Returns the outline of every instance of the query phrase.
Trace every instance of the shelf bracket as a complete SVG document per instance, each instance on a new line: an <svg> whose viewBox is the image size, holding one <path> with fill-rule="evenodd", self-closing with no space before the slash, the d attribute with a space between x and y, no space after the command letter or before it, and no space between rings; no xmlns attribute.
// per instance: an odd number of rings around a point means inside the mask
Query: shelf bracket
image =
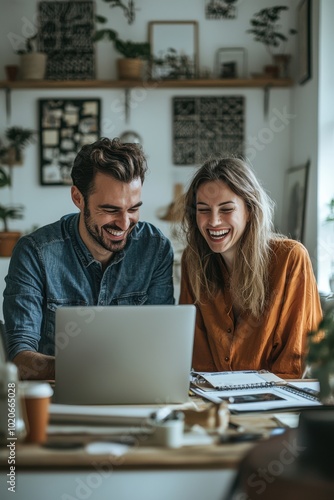
<svg viewBox="0 0 334 500"><path fill-rule="evenodd" d="M5 99L6 105L5 103L6 111L6 120L8 125L9 125L11 116L11 91L10 87L6 87L5 90Z"/></svg>
<svg viewBox="0 0 334 500"><path fill-rule="evenodd" d="M130 114L130 107L131 89L129 88L125 88L125 99L124 103L125 119L126 124L130 123L129 122Z"/></svg>

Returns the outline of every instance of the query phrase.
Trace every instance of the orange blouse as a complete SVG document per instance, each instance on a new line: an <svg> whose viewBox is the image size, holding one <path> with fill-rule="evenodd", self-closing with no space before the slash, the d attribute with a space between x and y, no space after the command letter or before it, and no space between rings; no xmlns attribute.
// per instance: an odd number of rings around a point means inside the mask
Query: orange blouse
<svg viewBox="0 0 334 500"><path fill-rule="evenodd" d="M272 241L273 254L270 265L269 278L269 306L258 319L248 314L243 314L235 321L233 313L231 295L227 286L212 299L208 300L201 296L201 304L196 304L197 309L193 358L193 369L203 371L256 370L266 369L283 378L300 378L304 369L303 362L305 353L307 332L316 329L322 317L322 311L317 286L308 252L302 244L296 241L284 239ZM182 258L181 290L179 304L196 303L188 279L189 272ZM223 280L227 283L229 278L223 262L221 268Z"/></svg>

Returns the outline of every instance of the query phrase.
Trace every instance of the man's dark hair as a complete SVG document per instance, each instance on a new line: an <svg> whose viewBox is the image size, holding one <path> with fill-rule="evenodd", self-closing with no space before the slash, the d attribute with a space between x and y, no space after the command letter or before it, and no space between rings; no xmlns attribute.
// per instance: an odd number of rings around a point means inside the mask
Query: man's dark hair
<svg viewBox="0 0 334 500"><path fill-rule="evenodd" d="M92 191L94 186L94 180L96 173L100 172L104 174L109 175L122 182L129 183L136 178L140 178L143 184L147 168L146 158L140 145L132 143L123 143L117 138L111 140L107 138L102 138L92 144L84 145L78 153L74 161L71 173L73 184L79 189L85 200Z"/></svg>

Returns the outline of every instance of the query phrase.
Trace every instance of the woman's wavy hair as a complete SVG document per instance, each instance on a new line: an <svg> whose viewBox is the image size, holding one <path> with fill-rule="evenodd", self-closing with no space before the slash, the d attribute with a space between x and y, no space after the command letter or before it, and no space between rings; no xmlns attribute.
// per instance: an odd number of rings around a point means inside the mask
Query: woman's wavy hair
<svg viewBox="0 0 334 500"><path fill-rule="evenodd" d="M86 201L88 197L92 192L94 188L94 180L97 172L109 175L122 182L129 183L136 178L140 178L142 183L144 182L147 166L146 158L140 145L132 143L122 143L117 137L112 140L106 138L102 138L91 144L84 145L78 153L75 159L71 173L73 183L79 190Z"/></svg>
<svg viewBox="0 0 334 500"><path fill-rule="evenodd" d="M194 176L183 200L183 214L181 222L181 228L186 236L187 246L184 256L189 273L190 284L197 302L201 302L204 296L208 299L212 298L219 290L223 290L226 285L223 281L221 270L222 261L220 253L213 253L198 229L196 218L196 197L199 186L208 182L223 181L237 195L243 199L249 212L249 220L246 226L244 233L238 243L237 258L234 263L230 278L230 285L233 297L241 306L243 311L247 311L258 317L265 308L267 296L268 270L270 255L270 240L280 236L274 235L273 222L273 214L274 204L258 181L253 171L243 160L232 157L209 159L199 169Z"/></svg>

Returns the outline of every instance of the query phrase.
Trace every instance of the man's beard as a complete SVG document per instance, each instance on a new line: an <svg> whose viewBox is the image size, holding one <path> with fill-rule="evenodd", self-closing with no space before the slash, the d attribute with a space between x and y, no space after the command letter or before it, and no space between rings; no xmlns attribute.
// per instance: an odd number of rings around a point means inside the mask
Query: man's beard
<svg viewBox="0 0 334 500"><path fill-rule="evenodd" d="M128 236L131 231L136 224L133 222L131 222L129 227L126 232L122 240L113 242L109 240L105 240L104 235L104 229L111 229L115 230L120 231L121 229L115 225L109 224L104 225L100 228L95 224L91 223L91 214L87 204L85 204L84 213L84 223L88 234L92 240L106 250L110 252L118 252L124 249L126 245Z"/></svg>

